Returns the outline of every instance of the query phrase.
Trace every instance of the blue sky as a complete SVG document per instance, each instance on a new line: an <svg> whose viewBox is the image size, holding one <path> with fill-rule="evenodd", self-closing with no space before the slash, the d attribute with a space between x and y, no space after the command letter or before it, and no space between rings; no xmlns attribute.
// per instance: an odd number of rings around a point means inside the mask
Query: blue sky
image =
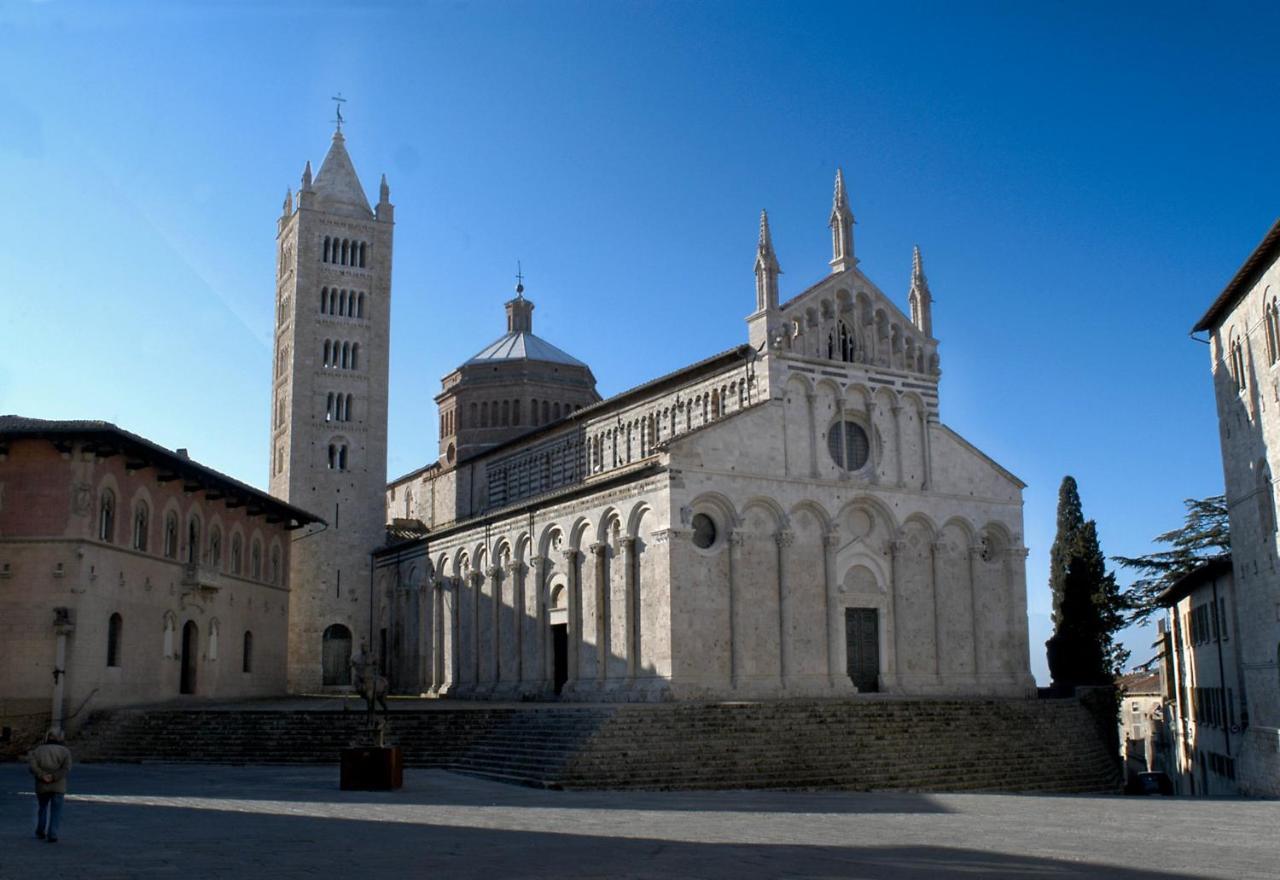
<svg viewBox="0 0 1280 880"><path fill-rule="evenodd" d="M1280 13L1262 5L1052 3L897 4L711 3L89 3L0 1L0 314L0 410L48 418L106 418L258 485L266 484L275 217L308 158L317 166L331 135L332 94L345 95L348 147L370 193L386 171L397 207L389 467L394 476L434 459L439 377L500 334L517 258L523 262L538 333L592 365L605 396L743 341L753 298L752 260L759 209L769 208L786 298L827 272L831 182L837 164L848 179L862 269L905 305L912 244L920 244L936 302L944 421L1024 480L1033 667L1043 681L1048 624L1047 557L1060 478L1073 473L1107 553L1144 553L1151 536L1181 521L1181 498L1221 492L1222 479L1207 352L1187 331L1277 216L1275 49ZM1129 633L1137 660L1149 657L1150 633Z"/></svg>

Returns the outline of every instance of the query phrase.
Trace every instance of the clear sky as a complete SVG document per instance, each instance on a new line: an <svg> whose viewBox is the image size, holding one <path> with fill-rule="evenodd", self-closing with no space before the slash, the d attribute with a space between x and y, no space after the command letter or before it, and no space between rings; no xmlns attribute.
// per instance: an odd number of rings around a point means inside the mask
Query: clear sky
<svg viewBox="0 0 1280 880"><path fill-rule="evenodd" d="M346 96L347 146L370 194L385 171L397 209L391 369L390 471L397 476L437 456L434 397L441 376L501 333L517 259L522 260L538 333L592 366L606 396L746 340L758 211L768 207L787 298L827 273L832 173L843 165L857 222L856 245L863 269L905 308L912 244L920 244L936 302L943 421L1024 480L1033 668L1044 682L1048 615L1047 564L1059 480L1073 473L1107 553L1137 554L1182 517L1181 498L1221 492L1222 476L1206 348L1187 333L1280 211L1275 48L1280 22L1275 6L1166 3L456 3L0 2L0 411L48 418L105 418L262 487L267 479L275 222L286 190L328 149L335 92ZM1149 632L1129 634L1136 661L1151 656Z"/></svg>

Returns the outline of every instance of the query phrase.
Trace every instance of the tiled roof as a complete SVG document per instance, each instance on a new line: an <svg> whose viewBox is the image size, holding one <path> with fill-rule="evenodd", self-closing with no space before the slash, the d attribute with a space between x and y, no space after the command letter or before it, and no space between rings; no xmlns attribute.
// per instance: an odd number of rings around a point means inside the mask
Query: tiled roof
<svg viewBox="0 0 1280 880"><path fill-rule="evenodd" d="M504 360L530 360L570 365L586 368L585 364L543 339L530 332L521 331L509 333L490 344L465 363L471 364Z"/></svg>
<svg viewBox="0 0 1280 880"><path fill-rule="evenodd" d="M135 456L150 465L163 467L203 488L217 489L225 493L252 499L266 511L277 514L299 526L324 521L318 517L251 486L108 422L99 420L46 420L13 415L0 415L0 445L6 438L59 439L73 439L96 440L104 448Z"/></svg>
<svg viewBox="0 0 1280 880"><path fill-rule="evenodd" d="M1141 695L1145 694L1158 695L1163 693L1161 682L1161 676L1158 671L1140 670L1117 677L1116 685L1124 695Z"/></svg>

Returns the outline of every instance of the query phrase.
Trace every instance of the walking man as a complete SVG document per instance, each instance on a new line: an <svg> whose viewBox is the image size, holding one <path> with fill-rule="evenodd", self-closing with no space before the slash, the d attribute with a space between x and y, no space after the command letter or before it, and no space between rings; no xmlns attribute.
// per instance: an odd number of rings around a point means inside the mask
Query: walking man
<svg viewBox="0 0 1280 880"><path fill-rule="evenodd" d="M65 745L61 732L52 728L46 735L44 742L30 752L28 764L35 781L35 788L38 804L35 836L50 843L57 842L62 808L66 789L66 778L72 766L71 753Z"/></svg>

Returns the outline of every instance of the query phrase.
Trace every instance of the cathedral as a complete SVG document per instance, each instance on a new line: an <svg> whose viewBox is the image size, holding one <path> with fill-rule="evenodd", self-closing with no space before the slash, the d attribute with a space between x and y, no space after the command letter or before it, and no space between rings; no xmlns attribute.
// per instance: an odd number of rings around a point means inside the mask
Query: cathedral
<svg viewBox="0 0 1280 880"><path fill-rule="evenodd" d="M435 461L386 482L391 277L394 212L385 176L371 207L339 131L314 178L309 162L279 221L270 494L326 520L295 538L290 556L289 685L294 692L347 687L351 652L366 640L397 692L465 698L635 701L838 696L868 693L1031 696L1020 481L940 421L938 342L932 331L932 298L918 249L912 259L905 312L858 268L848 195L838 171L828 223L833 257L809 288L784 302L778 292L779 262L762 212L743 344L602 400L591 367L534 332L534 300L518 285L497 337L444 377L438 394L439 448Z"/></svg>

